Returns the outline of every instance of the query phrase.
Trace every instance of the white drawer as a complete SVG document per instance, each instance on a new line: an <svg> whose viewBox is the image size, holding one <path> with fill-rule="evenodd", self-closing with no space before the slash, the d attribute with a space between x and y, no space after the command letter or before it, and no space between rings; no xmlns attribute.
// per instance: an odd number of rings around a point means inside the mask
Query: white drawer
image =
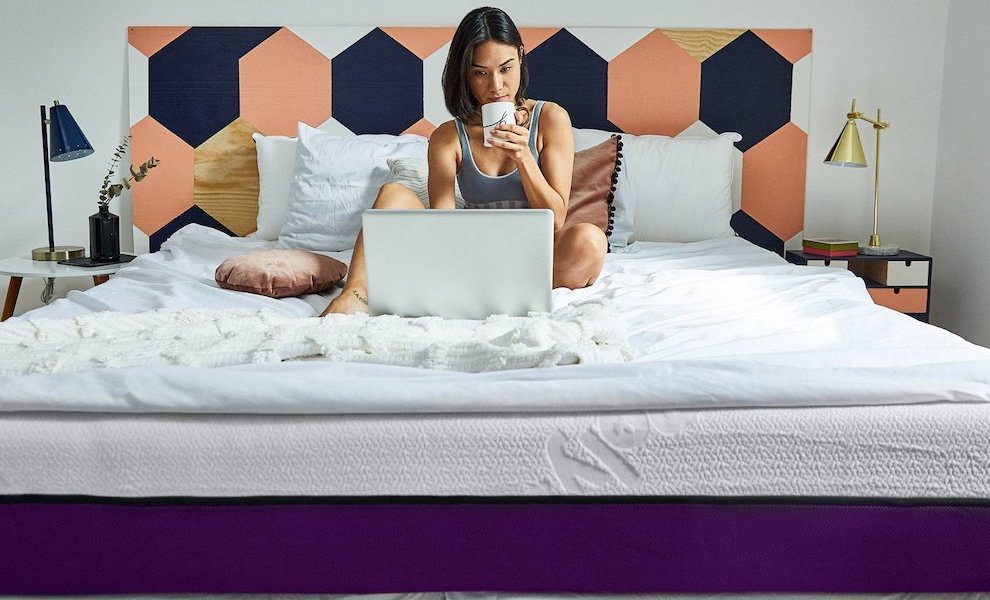
<svg viewBox="0 0 990 600"><path fill-rule="evenodd" d="M848 269L848 260L827 259L823 258L821 259L807 259L806 265L811 266L819 266L843 269Z"/></svg>
<svg viewBox="0 0 990 600"><path fill-rule="evenodd" d="M849 268L858 275L887 286L928 286L930 261L924 260L855 260L850 262Z"/></svg>

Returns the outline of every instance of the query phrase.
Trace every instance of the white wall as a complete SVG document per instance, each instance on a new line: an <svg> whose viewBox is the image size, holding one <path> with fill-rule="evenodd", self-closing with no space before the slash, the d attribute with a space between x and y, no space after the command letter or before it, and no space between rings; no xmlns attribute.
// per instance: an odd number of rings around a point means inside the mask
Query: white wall
<svg viewBox="0 0 990 600"><path fill-rule="evenodd" d="M947 4L937 0L636 0L603 3L599 0L506 0L500 3L521 26L631 26L768 28L813 27L814 41L806 220L806 233L864 239L871 224L872 176L870 170L829 168L820 162L840 130L851 97L867 112L880 105L891 125L884 142L881 230L885 240L921 252L929 252L935 168L929 153L937 140ZM127 25L352 25L356 24L453 25L480 1L411 2L368 0L286 0L282 2L231 0L175 0L139 3L128 0L0 0L0 131L4 135L0 150L0 256L22 255L46 243L38 106L57 99L69 107L98 152L93 157L52 166L57 243L87 245L86 217L95 211L96 194L112 149L127 131L126 32ZM40 281L25 280L17 313L38 305ZM63 293L68 285L87 287L85 279L58 282L57 291ZM125 219L130 216L126 204L114 207ZM872 133L865 127L862 134L869 140Z"/></svg>
<svg viewBox="0 0 990 600"><path fill-rule="evenodd" d="M990 135L990 78L990 57L986 50L986 29L990 22L990 3L985 0L951 0L948 17L945 66L932 227L932 251L937 260L933 278L933 321L981 345L990 346L990 281L986 259L990 251L990 170L987 166Z"/></svg>

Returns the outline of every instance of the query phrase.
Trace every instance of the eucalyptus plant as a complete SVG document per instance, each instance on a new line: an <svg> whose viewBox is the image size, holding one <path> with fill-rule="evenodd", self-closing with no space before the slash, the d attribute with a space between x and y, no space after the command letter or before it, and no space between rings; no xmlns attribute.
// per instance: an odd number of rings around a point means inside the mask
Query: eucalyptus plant
<svg viewBox="0 0 990 600"><path fill-rule="evenodd" d="M149 171L161 162L153 156L138 167L129 166L130 175L121 177L118 183L112 183L122 160L130 144L130 136L128 134L116 148L108 166L108 173L104 178L100 189L98 203L99 207L107 207L112 199L120 195L124 189L130 189L134 183L142 181L147 175Z"/></svg>

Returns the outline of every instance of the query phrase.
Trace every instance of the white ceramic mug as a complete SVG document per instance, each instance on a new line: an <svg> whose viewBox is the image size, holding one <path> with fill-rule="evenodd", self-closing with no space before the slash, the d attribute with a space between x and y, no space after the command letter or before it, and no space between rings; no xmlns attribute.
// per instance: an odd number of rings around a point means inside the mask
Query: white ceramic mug
<svg viewBox="0 0 990 600"><path fill-rule="evenodd" d="M488 141L491 137L493 128L502 123L506 123L515 124L515 105L511 102L494 102L482 105L481 111L483 130L483 140L484 146L489 147L493 146Z"/></svg>

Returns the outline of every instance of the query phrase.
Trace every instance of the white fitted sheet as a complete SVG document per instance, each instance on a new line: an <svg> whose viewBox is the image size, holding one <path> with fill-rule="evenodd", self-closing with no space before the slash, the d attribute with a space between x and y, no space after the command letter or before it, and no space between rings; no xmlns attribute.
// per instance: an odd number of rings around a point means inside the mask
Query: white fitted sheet
<svg viewBox="0 0 990 600"><path fill-rule="evenodd" d="M932 498L990 498L990 405L947 403L877 407L784 408L567 414L415 415L311 415L301 416L9 413L0 416L0 494L87 494L103 496L404 495L612 495L913 497Z"/></svg>

